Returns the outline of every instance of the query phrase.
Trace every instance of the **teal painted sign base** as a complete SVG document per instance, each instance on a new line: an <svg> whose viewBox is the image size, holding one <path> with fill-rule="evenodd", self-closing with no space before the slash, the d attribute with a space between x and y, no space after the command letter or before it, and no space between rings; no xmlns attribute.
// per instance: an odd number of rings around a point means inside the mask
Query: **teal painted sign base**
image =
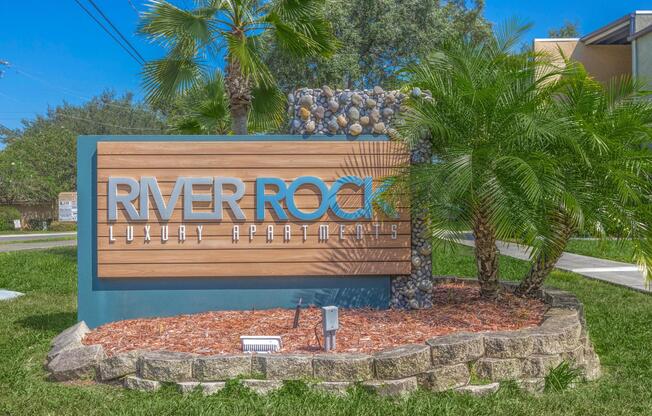
<svg viewBox="0 0 652 416"><path fill-rule="evenodd" d="M143 317L171 316L213 310L239 310L266 309L278 307L293 308L301 298L304 305L388 308L390 296L390 276L349 276L327 277L323 276L208 278L196 279L178 278L156 279L98 279L97 274L97 249L96 150L98 141L149 141L154 142L175 141L341 141L350 139L343 136L314 136L303 139L299 136L79 136L77 143L78 179L78 320L83 320L92 328L111 321ZM355 141L384 141L385 137L360 136Z"/></svg>

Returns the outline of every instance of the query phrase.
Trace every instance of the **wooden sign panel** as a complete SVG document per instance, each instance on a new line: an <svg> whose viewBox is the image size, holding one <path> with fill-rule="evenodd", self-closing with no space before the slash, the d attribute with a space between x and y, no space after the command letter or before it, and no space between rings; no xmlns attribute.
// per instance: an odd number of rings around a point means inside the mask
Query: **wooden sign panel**
<svg viewBox="0 0 652 416"><path fill-rule="evenodd" d="M97 142L97 273L100 278L216 277L389 275L410 273L410 219L406 209L394 215L385 214L372 202L384 179L409 162L409 154L401 144L382 141L285 141L241 142L235 141L211 142Z"/></svg>

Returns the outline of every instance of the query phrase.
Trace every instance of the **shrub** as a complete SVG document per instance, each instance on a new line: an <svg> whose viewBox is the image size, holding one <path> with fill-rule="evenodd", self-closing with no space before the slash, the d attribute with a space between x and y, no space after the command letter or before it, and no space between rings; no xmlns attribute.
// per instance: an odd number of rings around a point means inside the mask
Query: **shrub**
<svg viewBox="0 0 652 416"><path fill-rule="evenodd" d="M13 221L21 218L21 214L16 208L10 207L4 207L0 206L0 231L5 231L14 230L14 225Z"/></svg>
<svg viewBox="0 0 652 416"><path fill-rule="evenodd" d="M48 226L52 220L40 218L33 218L28 220L27 219L27 224L24 224L23 227L33 231L43 231L48 229Z"/></svg>
<svg viewBox="0 0 652 416"><path fill-rule="evenodd" d="M48 228L51 231L59 231L63 232L68 231L76 231L77 229L77 224L74 222L64 222L55 221L51 222Z"/></svg>

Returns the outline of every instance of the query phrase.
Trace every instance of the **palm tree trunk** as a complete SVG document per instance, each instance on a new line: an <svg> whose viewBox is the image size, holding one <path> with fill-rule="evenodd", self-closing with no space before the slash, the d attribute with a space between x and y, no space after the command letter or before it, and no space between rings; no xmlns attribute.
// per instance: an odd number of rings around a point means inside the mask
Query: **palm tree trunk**
<svg viewBox="0 0 652 416"><path fill-rule="evenodd" d="M252 100L251 91L251 83L249 79L243 76L239 62L237 60L230 58L227 65L226 72L225 83L228 91L231 120L231 126L234 134L240 135L244 135L248 134L247 123Z"/></svg>
<svg viewBox="0 0 652 416"><path fill-rule="evenodd" d="M538 297L544 282L547 277L554 268L563 253L563 248L548 256L543 254L539 254L531 266L528 272L516 290L517 295L527 297ZM568 218L564 215L564 221L559 230L559 237L565 248L573 233L573 228Z"/></svg>
<svg viewBox="0 0 652 416"><path fill-rule="evenodd" d="M486 213L480 207L476 212L473 232L475 240L475 253L481 296L486 299L494 299L498 296L499 288L499 255L496 244L495 230L488 222Z"/></svg>

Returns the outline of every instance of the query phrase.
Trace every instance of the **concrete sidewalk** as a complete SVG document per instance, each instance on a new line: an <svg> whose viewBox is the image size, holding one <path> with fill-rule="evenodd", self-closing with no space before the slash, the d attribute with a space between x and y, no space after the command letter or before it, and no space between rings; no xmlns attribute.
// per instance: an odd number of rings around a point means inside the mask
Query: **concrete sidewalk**
<svg viewBox="0 0 652 416"><path fill-rule="evenodd" d="M17 241L42 240L73 236L77 235L76 231L71 232L65 232L43 233L24 234L20 234L0 235L0 243L5 243Z"/></svg>
<svg viewBox="0 0 652 416"><path fill-rule="evenodd" d="M575 273L582 275L588 278L599 280L647 293L652 293L649 289L645 287L645 280L643 275L636 265L597 258L565 252L560 259L556 266L558 269ZM518 245L513 243L498 242L497 246L501 254L523 260L529 260L529 253L530 247ZM461 241L462 244L473 247L474 243L472 236L468 236L466 239Z"/></svg>
<svg viewBox="0 0 652 416"><path fill-rule="evenodd" d="M60 240L58 241L44 241L31 243L27 242L15 243L14 244L8 243L4 244L0 244L0 253L27 250L47 249L50 248L58 247L77 246L77 240Z"/></svg>

